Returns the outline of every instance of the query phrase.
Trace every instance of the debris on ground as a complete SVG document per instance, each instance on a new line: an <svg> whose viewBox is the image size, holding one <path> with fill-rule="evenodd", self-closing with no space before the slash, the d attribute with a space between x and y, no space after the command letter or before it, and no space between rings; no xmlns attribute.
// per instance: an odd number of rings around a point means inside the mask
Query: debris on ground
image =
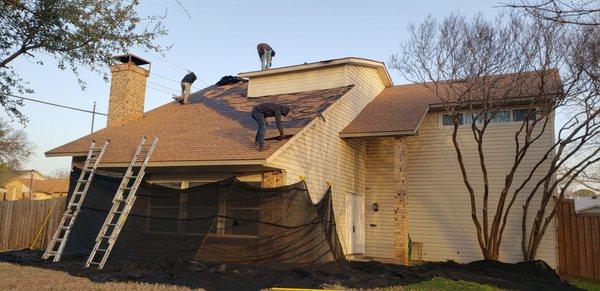
<svg viewBox="0 0 600 291"><path fill-rule="evenodd" d="M22 250L0 253L0 261L16 264L62 271L74 276L86 277L95 282L114 282L133 281L143 283L169 284L211 290L257 290L270 287L313 288L336 285L351 288L370 288L396 286L416 283L437 277L455 280L460 280L496 286L502 288L524 290L576 290L576 288L560 278L551 267L542 261L525 262L512 264L493 261L477 261L466 264L460 264L451 261L447 262L426 263L413 266L403 266L372 261L368 262L351 261L343 265L332 263L299 266L271 265L213 265L195 262L145 262L126 260L109 260L102 271L92 268L83 268L86 256L66 256L59 262L41 260L42 251L32 250Z"/></svg>

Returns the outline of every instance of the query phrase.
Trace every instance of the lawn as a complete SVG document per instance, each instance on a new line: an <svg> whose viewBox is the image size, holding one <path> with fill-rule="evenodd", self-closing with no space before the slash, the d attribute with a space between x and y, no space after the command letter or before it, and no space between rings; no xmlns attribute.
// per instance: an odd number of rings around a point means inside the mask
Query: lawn
<svg viewBox="0 0 600 291"><path fill-rule="evenodd" d="M79 290L83 289L88 290L191 290L190 288L170 285L151 284L131 282L118 282L94 283L87 278L72 276L67 273L59 271L45 269L0 262L0 290Z"/></svg>

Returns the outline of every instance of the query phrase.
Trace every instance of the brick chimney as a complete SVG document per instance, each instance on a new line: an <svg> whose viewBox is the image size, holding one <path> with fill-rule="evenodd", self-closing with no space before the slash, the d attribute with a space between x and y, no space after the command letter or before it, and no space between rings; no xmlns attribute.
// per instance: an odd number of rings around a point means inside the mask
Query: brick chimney
<svg viewBox="0 0 600 291"><path fill-rule="evenodd" d="M111 76L111 83L107 123L107 127L120 126L132 121L139 119L143 117L146 85L146 81L150 71L150 63L147 61L132 54L126 54L112 57L118 62L110 66ZM148 65L148 69L140 67L145 65Z"/></svg>

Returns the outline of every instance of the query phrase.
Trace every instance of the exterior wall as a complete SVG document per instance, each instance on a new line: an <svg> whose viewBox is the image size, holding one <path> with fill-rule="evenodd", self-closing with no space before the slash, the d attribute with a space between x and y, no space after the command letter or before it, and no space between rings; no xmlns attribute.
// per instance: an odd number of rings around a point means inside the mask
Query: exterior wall
<svg viewBox="0 0 600 291"><path fill-rule="evenodd" d="M440 113L431 113L423 120L418 135L407 138L408 155L407 191L408 195L408 219L409 233L413 242L423 242L423 260L430 261L454 260L460 262L467 262L483 258L479 249L474 226L471 219L469 197L462 179L451 138L452 128L440 126ZM393 184L393 143L391 139L380 139L367 141L367 185L369 189L366 196L367 255L389 258L393 258ZM504 177L513 160L514 150L513 135L519 123L491 124L486 134L484 146L490 179L491 192L489 202L492 217L498 197L498 191L504 182ZM521 261L521 218L524 195L520 195L513 207L503 237L500 256L500 260L512 262ZM459 140L462 145L466 166L475 190L481 194L483 187L476 147L470 129L464 128L459 131ZM550 225L538 252L538 258L546 261L552 266L556 266L556 251L554 226ZM531 168L553 140L553 128L550 128L531 150L520 167ZM513 185L518 185L529 171L519 170ZM381 210L377 213L370 211L370 204L378 202ZM370 224L377 224L377 228L369 227ZM531 184L523 190L531 189ZM480 217L482 209L478 209Z"/></svg>
<svg viewBox="0 0 600 291"><path fill-rule="evenodd" d="M368 239L365 246L366 250L365 255L372 257L394 259L395 225L394 217L395 212L394 169L394 138L379 138L366 140L366 171L365 216L365 232ZM376 203L378 206L378 212L374 211L372 206Z"/></svg>
<svg viewBox="0 0 600 291"><path fill-rule="evenodd" d="M108 127L119 126L138 119L143 116L146 85L146 80L149 74L149 71L129 63L111 66L111 84L107 124Z"/></svg>
<svg viewBox="0 0 600 291"><path fill-rule="evenodd" d="M316 70L311 70L289 73L250 78L248 86L248 96L255 97L285 93L289 93L340 87L346 85L343 78L344 74L344 66L338 66L336 67L327 68Z"/></svg>
<svg viewBox="0 0 600 291"><path fill-rule="evenodd" d="M382 90L384 86L375 69L349 65L343 68L341 79L345 81L342 85L354 84L356 86L324 112L324 119L317 119L281 152L282 153L266 165L270 166L285 169L287 173L287 183L291 184L300 180L300 176L304 176L313 202L319 201L328 188L327 182L331 182L334 208L339 233L341 237L345 238L345 218L346 196L348 191L359 194L364 195L365 154L366 154L365 142L357 140L345 141L339 138L339 132L356 117L365 106ZM347 245L343 238L342 244L346 250Z"/></svg>

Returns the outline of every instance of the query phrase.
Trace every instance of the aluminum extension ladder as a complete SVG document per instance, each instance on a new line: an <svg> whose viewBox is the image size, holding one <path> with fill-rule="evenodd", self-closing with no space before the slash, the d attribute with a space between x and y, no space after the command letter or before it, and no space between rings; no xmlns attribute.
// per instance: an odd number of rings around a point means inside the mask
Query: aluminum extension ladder
<svg viewBox="0 0 600 291"><path fill-rule="evenodd" d="M58 262L61 258L72 227L80 211L80 208L91 184L96 170L109 144L109 140L106 140L103 146L96 148L95 141L92 142L89 150L82 170L71 196L66 209L62 216L60 223L45 251L42 257L45 260L53 256L54 257L53 261Z"/></svg>
<svg viewBox="0 0 600 291"><path fill-rule="evenodd" d="M143 137L136 150L112 201L112 206L97 236L95 244L86 262L85 267L92 265L98 265L98 269L102 269L106 262L134 203L136 199L136 192L145 174L145 169L158 142L158 136L156 136L151 143L146 144L146 137ZM134 168L139 161L140 156L144 158L138 171L134 174ZM133 185L129 182L133 179Z"/></svg>

